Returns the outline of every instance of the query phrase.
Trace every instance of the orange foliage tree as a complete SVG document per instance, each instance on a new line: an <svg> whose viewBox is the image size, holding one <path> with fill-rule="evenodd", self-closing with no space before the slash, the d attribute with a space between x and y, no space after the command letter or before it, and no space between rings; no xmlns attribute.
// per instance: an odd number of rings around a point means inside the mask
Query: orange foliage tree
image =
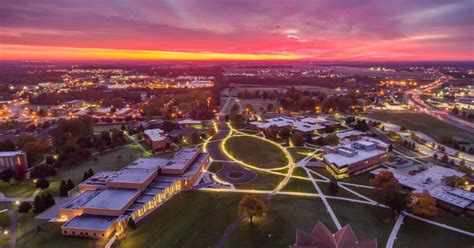
<svg viewBox="0 0 474 248"><path fill-rule="evenodd" d="M422 216L427 216L431 217L437 215L436 200L425 190L424 192L418 193L412 195L412 203L410 207L411 212L417 215Z"/></svg>

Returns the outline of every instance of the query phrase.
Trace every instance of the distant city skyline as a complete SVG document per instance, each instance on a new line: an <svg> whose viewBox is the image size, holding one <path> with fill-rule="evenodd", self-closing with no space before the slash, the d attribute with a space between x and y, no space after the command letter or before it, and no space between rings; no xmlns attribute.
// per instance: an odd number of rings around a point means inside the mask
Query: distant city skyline
<svg viewBox="0 0 474 248"><path fill-rule="evenodd" d="M301 60L316 61L320 60L357 61L409 61L474 60L474 2L470 0L456 1L429 0L413 1L397 1L355 0L333 1L329 0L267 1L236 0L232 1L183 0L163 1L70 1L48 0L42 1L21 0L3 2L0 8L0 60L134 60Z"/></svg>

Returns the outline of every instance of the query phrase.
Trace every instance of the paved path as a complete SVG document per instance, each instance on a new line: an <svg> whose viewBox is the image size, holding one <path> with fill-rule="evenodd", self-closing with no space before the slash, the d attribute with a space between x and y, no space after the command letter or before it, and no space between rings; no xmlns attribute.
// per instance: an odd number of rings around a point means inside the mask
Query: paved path
<svg viewBox="0 0 474 248"><path fill-rule="evenodd" d="M309 169L305 168L306 172L310 179L312 179L313 186L314 186L320 196L320 197L324 204L338 230L340 230L342 227L336 216L334 212L330 206L327 200L325 195L322 192L318 185L314 180L312 173L310 173Z"/></svg>
<svg viewBox="0 0 474 248"><path fill-rule="evenodd" d="M16 235L17 221L13 206L11 202L8 202L5 204L8 210L9 220L10 221L9 228L9 237L10 235L9 242L9 247L13 247L12 248L16 246Z"/></svg>
<svg viewBox="0 0 474 248"><path fill-rule="evenodd" d="M228 239L237 227L244 221L245 217L244 216L240 216L235 222L228 226L218 241L215 247L218 248L222 248L224 245L225 241L229 240Z"/></svg>
<svg viewBox="0 0 474 248"><path fill-rule="evenodd" d="M408 216L424 222L428 223L447 229L464 234L469 236L474 237L474 233L463 230L443 224L432 221L415 215L404 211L403 213Z"/></svg>
<svg viewBox="0 0 474 248"><path fill-rule="evenodd" d="M405 216L403 213L399 215L393 228L386 245L386 248L392 248L395 241L400 228L403 223L403 220Z"/></svg>

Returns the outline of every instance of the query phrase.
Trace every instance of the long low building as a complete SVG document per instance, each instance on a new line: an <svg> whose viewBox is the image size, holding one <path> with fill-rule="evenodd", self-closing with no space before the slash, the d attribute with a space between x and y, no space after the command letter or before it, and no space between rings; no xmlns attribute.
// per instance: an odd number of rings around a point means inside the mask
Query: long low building
<svg viewBox="0 0 474 248"><path fill-rule="evenodd" d="M105 171L96 174L79 185L81 193L61 207L59 219L67 222L62 227L62 235L77 236L93 238L108 238L114 231L121 232L123 227L130 218L137 222L157 207L180 191L192 189L210 161L208 153L201 152L196 148L184 148L169 159L151 158L141 158L136 160L129 165L117 172Z"/></svg>
<svg viewBox="0 0 474 248"><path fill-rule="evenodd" d="M318 131L324 129L328 126L334 126L340 123L320 118L309 117L301 118L294 118L282 116L283 117L278 117L267 119L264 121L254 121L249 123L253 128L262 131L270 129L279 130L283 128L290 128L295 131L299 132L303 134L314 134L320 132Z"/></svg>
<svg viewBox="0 0 474 248"><path fill-rule="evenodd" d="M386 161L388 150L388 144L376 139L368 137L364 137L354 141L345 140L345 144L338 146L326 146L325 148L326 154L323 155L323 159L326 164L326 168L335 178L339 179L348 177L351 175L357 174L375 166L377 166Z"/></svg>
<svg viewBox="0 0 474 248"><path fill-rule="evenodd" d="M449 186L444 183L444 179L451 176L464 177L465 173L449 168L438 166L431 166L431 167L418 170L414 175L400 170L391 168L389 169L384 169L380 168L370 172L375 175L386 170L391 172L400 184L416 193L427 191L432 197L436 199L437 205L458 214L466 212L474 216L474 193L461 189Z"/></svg>

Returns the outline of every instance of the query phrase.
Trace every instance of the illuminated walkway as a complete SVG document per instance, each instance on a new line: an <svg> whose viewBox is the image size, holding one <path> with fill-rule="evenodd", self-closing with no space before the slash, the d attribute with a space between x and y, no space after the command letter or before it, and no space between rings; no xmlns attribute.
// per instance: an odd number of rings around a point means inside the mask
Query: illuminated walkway
<svg viewBox="0 0 474 248"><path fill-rule="evenodd" d="M305 166L318 150L310 153L304 158L296 164L287 149L287 148L278 143L258 135L246 133L236 129L221 120L220 123L215 123L215 127L218 135L212 137L203 144L204 150L209 150L210 146L218 150L223 154L218 154L214 161L218 161L226 163L236 163L249 169L275 175L285 176L273 190L236 189L231 183L229 188L202 188L199 190L224 193L270 194L273 195L285 195L299 197L315 197L321 199L327 210L337 229L341 229L341 224L338 219L336 214L329 204L328 199L335 200L348 201L354 203L365 204L377 207L387 208L388 207L348 187L356 187L370 189L374 188L371 186L353 183L341 182L337 184L344 190L354 195L354 198L346 197L341 197L325 195L316 182L329 183L330 179L316 172L309 169ZM247 136L252 137L266 141L276 146L283 151L289 162L286 166L279 168L266 169L253 165L244 162L235 158L226 150L225 143L229 138L235 136ZM426 223L431 224L469 236L474 237L474 233L429 220L412 214L407 212L404 212L398 216L386 246L393 247L396 237L405 217L411 217L417 219ZM311 181L317 193L295 192L282 191L291 178ZM295 167L302 167L306 172L308 177L292 175ZM289 168L285 174L274 170L282 169ZM315 179L313 175L316 175L322 179ZM405 154L398 152L398 154L405 156ZM410 158L416 160L416 158Z"/></svg>

